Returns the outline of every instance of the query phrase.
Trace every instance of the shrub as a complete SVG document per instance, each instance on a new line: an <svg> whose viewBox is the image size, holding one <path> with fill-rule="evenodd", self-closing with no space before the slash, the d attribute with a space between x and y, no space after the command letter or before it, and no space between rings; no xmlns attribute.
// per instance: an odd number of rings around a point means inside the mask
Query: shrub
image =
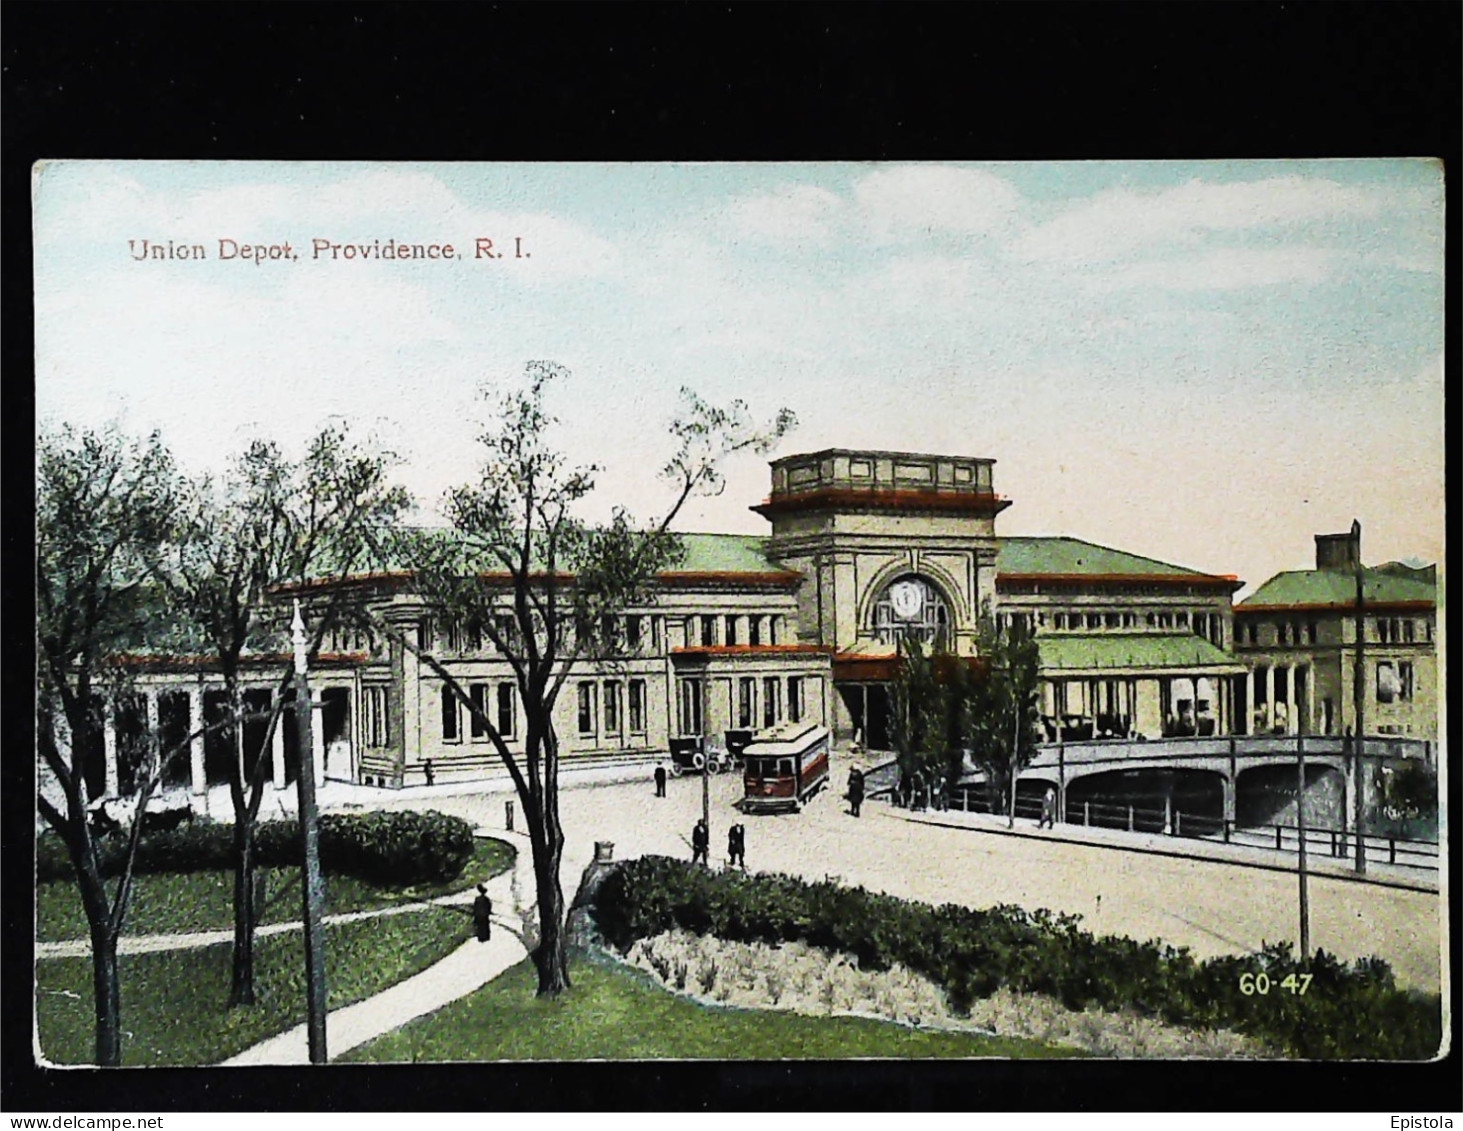
<svg viewBox="0 0 1463 1131"><path fill-rule="evenodd" d="M822 881L809 883L792 877L715 873L664 857L647 857L622 864L600 886L593 912L604 938L624 952L636 941L679 928L741 942L800 942L854 956L862 969L882 970L897 962L932 980L961 1013L1000 988L1050 995L1074 1011L1094 1005L1109 1010L1129 1009L1174 1023L1236 1030L1294 1055L1310 1058L1425 1059L1435 1055L1441 1042L1440 998L1398 990L1388 964L1374 957L1347 965L1321 950L1302 964L1285 943L1266 946L1258 955L1226 956L1198 963L1186 949L1083 931L1078 917L1003 905L981 911L950 904L937 907ZM1243 994L1240 975L1264 973L1272 991L1263 997ZM1312 976L1305 996L1282 988L1290 974Z"/></svg>
<svg viewBox="0 0 1463 1131"><path fill-rule="evenodd" d="M321 865L327 873L351 876L388 887L445 882L457 878L473 853L473 828L465 820L433 811L402 810L323 815L320 824ZM232 869L234 865L233 826L208 820L197 820L173 830L145 835L140 842L135 869L140 873L181 873ZM295 819L258 822L254 830L256 862L262 867L298 866L301 856L299 824ZM37 838L37 881L72 880L70 857L61 839L49 830ZM118 876L126 862L127 838L121 834L97 837L97 849L103 876Z"/></svg>

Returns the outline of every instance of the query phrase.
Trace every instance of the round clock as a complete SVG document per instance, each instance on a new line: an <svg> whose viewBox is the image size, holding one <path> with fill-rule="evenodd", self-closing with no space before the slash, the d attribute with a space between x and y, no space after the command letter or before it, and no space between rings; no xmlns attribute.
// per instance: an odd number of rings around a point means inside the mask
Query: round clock
<svg viewBox="0 0 1463 1131"><path fill-rule="evenodd" d="M889 592L892 611L898 620L909 621L916 619L923 609L924 599L923 587L916 581L906 580L897 583L891 587Z"/></svg>

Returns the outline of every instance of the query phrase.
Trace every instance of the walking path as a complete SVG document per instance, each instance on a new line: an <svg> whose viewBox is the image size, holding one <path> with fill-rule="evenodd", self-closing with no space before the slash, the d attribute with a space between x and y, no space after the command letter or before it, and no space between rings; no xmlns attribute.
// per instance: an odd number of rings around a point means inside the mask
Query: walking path
<svg viewBox="0 0 1463 1131"><path fill-rule="evenodd" d="M521 892L533 892L532 859L527 837L498 829L490 835L513 842L519 850L514 867L486 884L493 903L495 928L487 944L472 939L435 964L373 996L328 1013L326 1026L328 1055L333 1058L476 990L528 956L521 933L523 908ZM309 1064L307 1026L302 1024L265 1040L222 1062L225 1067ZM449 899L470 900L476 895L472 890Z"/></svg>

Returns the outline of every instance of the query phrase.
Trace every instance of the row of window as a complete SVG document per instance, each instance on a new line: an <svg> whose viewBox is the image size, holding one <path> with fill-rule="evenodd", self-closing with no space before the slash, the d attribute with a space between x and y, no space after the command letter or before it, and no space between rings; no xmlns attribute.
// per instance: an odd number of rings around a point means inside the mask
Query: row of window
<svg viewBox="0 0 1463 1131"><path fill-rule="evenodd" d="M439 624L431 617L423 618L418 627L419 646L460 655L481 654L485 649L496 650L495 640L516 649L519 645L521 635L516 617L511 614L497 614L489 624L451 620ZM660 649L660 618L632 614L621 616L606 616L595 622L564 623L560 644L568 648L577 639L591 638L596 649L607 654L625 654L658 653Z"/></svg>
<svg viewBox="0 0 1463 1131"><path fill-rule="evenodd" d="M488 738L489 720L502 738L511 739L516 733L516 686L511 682L500 682L496 684L477 683L469 684L467 690L471 706L467 713L467 733L474 742ZM444 742L459 742L463 736L462 718L463 704L449 686L443 684L440 690L441 734Z"/></svg>
<svg viewBox="0 0 1463 1131"><path fill-rule="evenodd" d="M1049 624L1054 631L1070 631L1147 628L1161 630L1188 630L1219 643L1224 619L1220 614L1186 610L1140 612L1107 610L1078 612L1062 611L1047 613L1002 613L997 616L997 629L1003 631L1018 623L1030 630L1039 630Z"/></svg>
<svg viewBox="0 0 1463 1131"><path fill-rule="evenodd" d="M621 735L627 722L630 735L637 735L646 733L646 680L634 679L625 682L611 680L599 682L582 680L578 685L577 720L580 737L592 737L602 734L607 737ZM600 707L602 703L603 709L603 728L600 727Z"/></svg>
<svg viewBox="0 0 1463 1131"><path fill-rule="evenodd" d="M1264 623L1249 618L1236 624L1236 641L1242 644L1257 645L1262 643L1280 646L1296 646L1304 644L1316 644L1318 640L1318 625L1316 619L1290 619ZM1366 633L1369 641L1387 644L1433 642L1433 622L1426 618L1420 619L1392 617L1388 618L1366 618Z"/></svg>
<svg viewBox="0 0 1463 1131"><path fill-rule="evenodd" d="M760 681L754 677L739 677L735 690L733 724L739 729L771 728L784 721L801 722L805 713L805 676L786 676L784 697L784 680L776 676L765 676ZM678 684L680 734L697 735L702 733L704 681L700 679L681 679Z"/></svg>
<svg viewBox="0 0 1463 1131"><path fill-rule="evenodd" d="M704 614L687 618L686 632L688 645L701 647L776 644L780 643L779 616L772 614Z"/></svg>

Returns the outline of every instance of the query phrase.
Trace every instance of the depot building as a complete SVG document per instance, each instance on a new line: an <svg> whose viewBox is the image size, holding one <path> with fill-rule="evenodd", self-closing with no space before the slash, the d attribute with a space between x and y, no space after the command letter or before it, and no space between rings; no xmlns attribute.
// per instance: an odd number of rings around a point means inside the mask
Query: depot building
<svg viewBox="0 0 1463 1131"><path fill-rule="evenodd" d="M587 765L660 760L674 738L770 728L785 722L825 723L839 745L889 748L891 690L901 638L943 642L959 655L976 656L978 618L987 606L1003 631L1019 620L1035 631L1041 655L1040 710L1046 741L1248 733L1256 723L1253 663L1236 656L1232 597L1242 582L1067 537L998 537L996 520L1011 503L994 488L994 460L963 456L833 449L774 460L769 495L751 508L770 524L765 535L686 534L683 563L659 576L654 601L621 617L615 654L575 667L556 706L562 762ZM329 636L311 676L319 700L313 761L322 777L392 787L477 779L498 771L500 761L484 730L414 652L394 640L347 629ZM137 656L139 691L109 715L104 752L87 767L94 795L128 791L117 745L149 726L178 741L225 711L221 683L200 659ZM434 618L405 575L373 578L370 598L382 618L417 636L513 744L522 743L523 719L512 668L485 638ZM200 793L225 781L235 748L225 735L193 739L190 762L175 766L172 783ZM245 672L250 706L267 708L284 657L259 655ZM298 762L292 711L272 739L274 785L293 782ZM244 745L258 750L266 732L257 722Z"/></svg>

